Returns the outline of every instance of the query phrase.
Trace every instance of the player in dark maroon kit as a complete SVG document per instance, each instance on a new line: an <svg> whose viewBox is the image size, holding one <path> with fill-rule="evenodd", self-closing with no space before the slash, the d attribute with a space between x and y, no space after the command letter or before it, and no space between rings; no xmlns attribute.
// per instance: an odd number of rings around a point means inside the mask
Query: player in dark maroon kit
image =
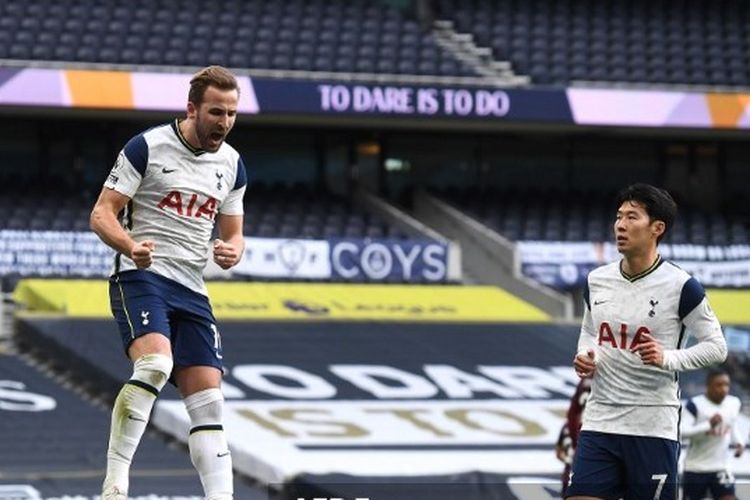
<svg viewBox="0 0 750 500"><path fill-rule="evenodd" d="M574 394L571 398L570 405L567 412L566 420L561 429L555 449L557 457L565 464L561 478L562 482L562 496L564 497L566 492L573 458L576 447L581 426L583 413L591 388L591 378L582 378L579 383Z"/></svg>

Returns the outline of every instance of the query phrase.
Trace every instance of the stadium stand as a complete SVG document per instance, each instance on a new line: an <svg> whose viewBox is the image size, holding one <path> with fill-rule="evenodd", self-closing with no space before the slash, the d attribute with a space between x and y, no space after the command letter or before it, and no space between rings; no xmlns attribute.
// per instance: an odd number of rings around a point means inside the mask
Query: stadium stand
<svg viewBox="0 0 750 500"><path fill-rule="evenodd" d="M270 2L226 0L216 4L213 12L203 12L199 1L154 3L143 1L135 9L122 0L97 4L78 0L64 6L40 1L11 0L4 3L0 28L0 59L112 65L189 66L220 64L236 68L313 72L482 78L493 74L497 64L520 75L533 85L566 85L572 82L608 82L668 85L745 86L750 82L746 58L748 43L747 24L750 8L742 1L712 2L705 0L696 2L629 0L624 2L488 0L440 0L434 3L436 20L430 25L403 10L384 2L303 0ZM446 30L454 36L469 35L468 49L490 57L471 58L446 48L439 35Z"/></svg>
<svg viewBox="0 0 750 500"><path fill-rule="evenodd" d="M51 368L65 366L59 357L46 365L27 361L31 358L0 353L0 377L4 393L0 401L4 429L13 431L0 433L0 460L3 464L3 473L0 479L0 494L3 498L36 499L67 494L69 498L94 497L100 487L100 474L106 451L106 437L109 432L109 415L92 396L98 392L86 392L81 381ZM137 478L131 492L132 496L153 494L188 495L201 489L198 479L193 473L189 458L179 447L170 446L162 439L148 432L139 450L132 474ZM240 498L268 498L260 489L238 482L237 491ZM32 491L44 496L33 496Z"/></svg>
<svg viewBox="0 0 750 500"><path fill-rule="evenodd" d="M239 68L335 72L459 76L478 76L471 68L440 48L430 32L422 30L416 20L405 15L400 9L379 2L353 1L249 1L227 0L214 4L210 13L197 1L155 3L143 1L136 8L128 2L120 1L93 4L87 0L76 1L65 5L34 1L12 0L4 3L0 28L0 58L12 59L135 65L190 66L217 64Z"/></svg>
<svg viewBox="0 0 750 500"><path fill-rule="evenodd" d="M611 202L615 193L588 192L584 193L567 193L536 190L503 190L495 188L481 188L459 189L445 189L440 195L445 200L459 208L507 238L516 241L589 241L602 242L611 241L613 217ZM706 245L742 245L750 243L748 235L748 221L740 214L725 215L719 212L705 212L691 205L680 207L679 220L665 238L664 243Z"/></svg>
<svg viewBox="0 0 750 500"><path fill-rule="evenodd" d="M338 237L361 238L365 237L376 238L386 237L404 239L408 237L402 230L360 207L354 206L351 200L327 191L317 190L311 186L300 183L291 184L258 182L251 184L245 199L246 217L244 231L246 235L271 238L319 238ZM50 196L37 192L32 196L0 195L0 212L7 215L0 218L0 229L24 230L89 231L89 218L92 202L87 197L73 194Z"/></svg>
<svg viewBox="0 0 750 500"><path fill-rule="evenodd" d="M676 0L659 1L639 0L614 1L542 0L531 2L520 0L439 0L440 16L454 22L456 31L474 34L477 44L492 48L494 59L510 60L520 73L529 75L535 84L565 85L572 81L629 82L665 84L728 86L747 86L750 80L747 68L748 26L750 7L747 2L737 1L714 2L707 0L684 2Z"/></svg>
<svg viewBox="0 0 750 500"><path fill-rule="evenodd" d="M245 199L246 205L245 233L249 236L283 238L317 238L344 237L358 238L367 237L375 238L390 237L402 239L407 237L402 231L382 220L377 216L352 205L351 201L328 192L316 190L309 186L302 184L291 185L254 183L250 187Z"/></svg>

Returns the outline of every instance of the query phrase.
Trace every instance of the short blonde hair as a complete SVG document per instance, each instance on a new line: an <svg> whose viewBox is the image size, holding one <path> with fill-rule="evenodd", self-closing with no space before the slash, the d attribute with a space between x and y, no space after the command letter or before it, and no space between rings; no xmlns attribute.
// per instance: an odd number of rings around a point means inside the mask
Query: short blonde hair
<svg viewBox="0 0 750 500"><path fill-rule="evenodd" d="M213 65L205 68L196 73L191 79L188 100L198 107L201 104L206 90L210 85L221 90L237 90L239 96L239 87L236 77L228 70L221 66Z"/></svg>

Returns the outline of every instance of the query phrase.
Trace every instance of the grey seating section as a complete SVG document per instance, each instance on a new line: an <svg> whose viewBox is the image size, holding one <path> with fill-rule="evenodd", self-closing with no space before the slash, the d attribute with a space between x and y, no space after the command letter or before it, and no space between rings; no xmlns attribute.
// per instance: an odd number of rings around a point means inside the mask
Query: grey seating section
<svg viewBox="0 0 750 500"><path fill-rule="evenodd" d="M245 210L244 233L248 236L279 238L325 239L330 238L375 238L388 237L402 239L406 236L379 218L353 205L349 200L326 191L316 190L309 186L300 184L274 184L254 183L249 186L245 199Z"/></svg>
<svg viewBox="0 0 750 500"><path fill-rule="evenodd" d="M611 206L612 194L605 195L592 193L559 192L535 190L526 191L470 188L466 189L451 188L443 191L438 195L509 239L517 241L589 241L604 242L613 240L614 211ZM678 220L664 238L664 243L707 245L750 245L747 219L741 214L708 213L689 206L680 206Z"/></svg>
<svg viewBox="0 0 750 500"><path fill-rule="evenodd" d="M438 0L441 16L455 21L458 31L473 33L478 44L492 48L495 58L512 62L518 73L530 75L535 84L566 85L573 80L726 86L747 86L750 82L747 60L750 43L750 3L738 0L721 1L705 0L678 1L626 0L619 1L565 0Z"/></svg>
<svg viewBox="0 0 750 500"><path fill-rule="evenodd" d="M0 6L0 58L53 61L173 66L200 66L218 64L234 68L408 74L443 76L478 76L475 72L438 46L429 31L424 30L410 14L385 3L360 0L219 0L206 9L205 2L190 0L165 2L114 0L103 2L84 0L56 3L43 0L8 0Z"/></svg>

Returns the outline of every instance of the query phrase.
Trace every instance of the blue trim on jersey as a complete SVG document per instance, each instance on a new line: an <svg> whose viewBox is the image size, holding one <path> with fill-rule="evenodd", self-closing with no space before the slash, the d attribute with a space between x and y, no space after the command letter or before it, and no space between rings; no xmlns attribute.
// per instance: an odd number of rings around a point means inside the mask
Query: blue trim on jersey
<svg viewBox="0 0 750 500"><path fill-rule="evenodd" d="M235 184L232 190L235 190L247 185L247 177L246 168L244 162L240 156L237 163L237 172Z"/></svg>
<svg viewBox="0 0 750 500"><path fill-rule="evenodd" d="M586 306L589 311L591 310L590 301L590 290L589 288L588 277L585 281L584 285L583 294L583 298Z"/></svg>
<svg viewBox="0 0 750 500"><path fill-rule="evenodd" d="M697 415L698 411L693 399L690 399L685 406L685 408L692 416L697 418Z"/></svg>
<svg viewBox="0 0 750 500"><path fill-rule="evenodd" d="M705 296L705 292L701 284L696 279L691 277L683 286L678 309L678 315L680 320L684 319L687 315L699 305Z"/></svg>
<svg viewBox="0 0 750 500"><path fill-rule="evenodd" d="M148 161L149 153L148 146L142 133L130 139L123 149L125 155L129 161L142 177L144 175Z"/></svg>

